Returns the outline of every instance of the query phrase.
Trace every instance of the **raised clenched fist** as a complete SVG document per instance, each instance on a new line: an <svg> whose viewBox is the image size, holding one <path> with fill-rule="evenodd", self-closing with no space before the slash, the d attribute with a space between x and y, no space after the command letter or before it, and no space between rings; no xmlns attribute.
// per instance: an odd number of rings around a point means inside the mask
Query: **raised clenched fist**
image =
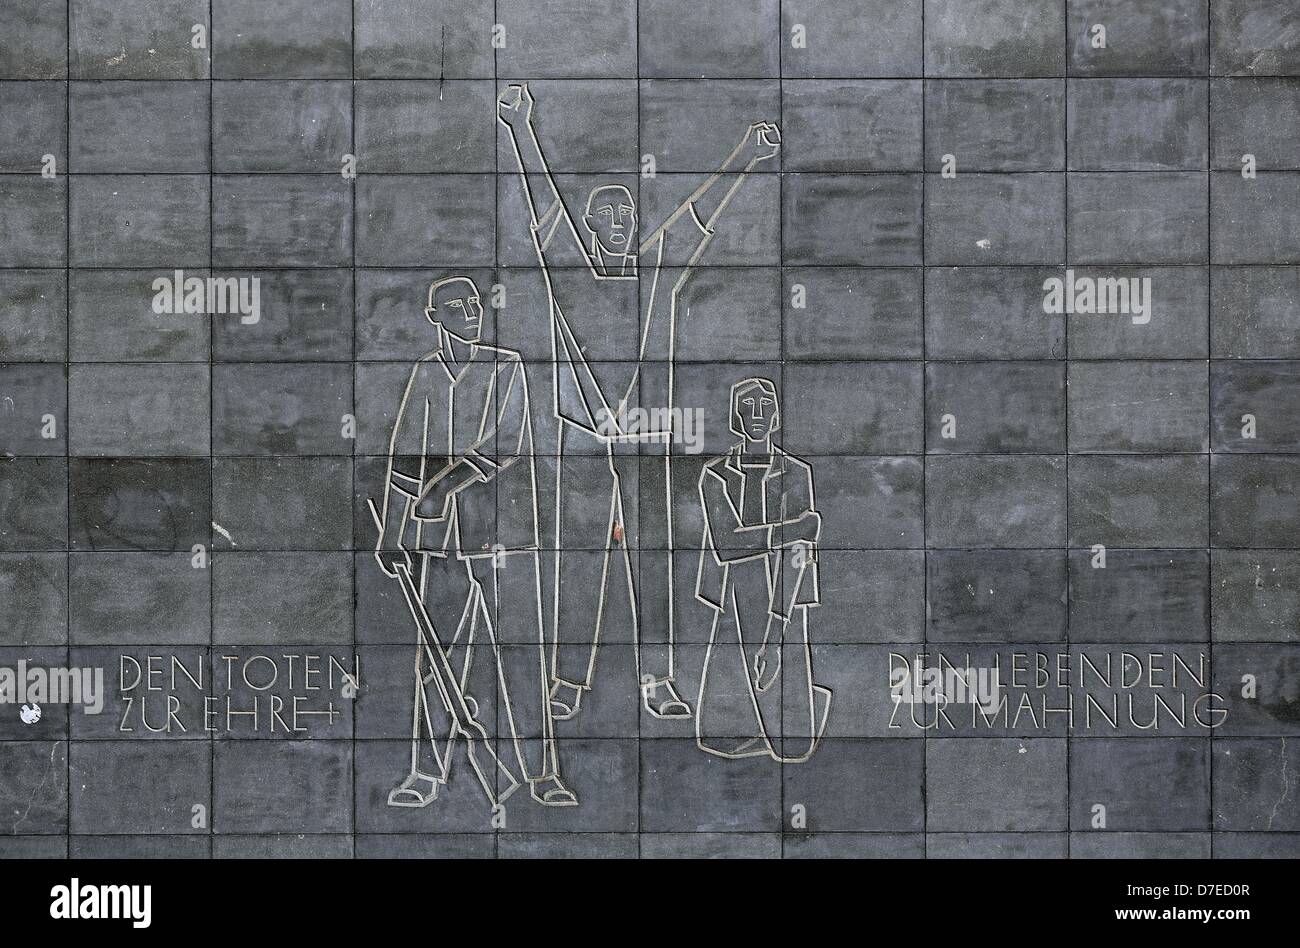
<svg viewBox="0 0 1300 948"><path fill-rule="evenodd" d="M531 120L532 113L535 101L526 84L509 84L499 96L497 102L499 116L504 123L512 127L517 123L526 123Z"/></svg>
<svg viewBox="0 0 1300 948"><path fill-rule="evenodd" d="M751 161L760 161L769 159L778 153L781 143L781 136L778 126L772 122L761 122L751 125L746 135L746 145L749 150Z"/></svg>

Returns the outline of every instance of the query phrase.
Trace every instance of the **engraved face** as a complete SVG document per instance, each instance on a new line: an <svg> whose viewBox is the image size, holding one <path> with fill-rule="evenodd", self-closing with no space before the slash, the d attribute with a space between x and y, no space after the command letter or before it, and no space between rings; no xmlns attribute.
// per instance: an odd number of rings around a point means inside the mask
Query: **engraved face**
<svg viewBox="0 0 1300 948"><path fill-rule="evenodd" d="M731 425L734 432L742 435L749 441L757 442L767 440L779 427L779 407L775 386L766 379L754 378L744 380L733 386L731 401Z"/></svg>
<svg viewBox="0 0 1300 948"><path fill-rule="evenodd" d="M428 305L424 312L431 323L442 326L447 332L466 342L473 343L478 342L481 336L483 310L478 289L473 280L467 277L457 277L435 283L430 287Z"/></svg>
<svg viewBox="0 0 1300 948"><path fill-rule="evenodd" d="M594 189L590 194L584 221L589 230L593 233L600 248L606 253L624 255L633 253L637 220L634 200L628 188L622 185L607 185Z"/></svg>

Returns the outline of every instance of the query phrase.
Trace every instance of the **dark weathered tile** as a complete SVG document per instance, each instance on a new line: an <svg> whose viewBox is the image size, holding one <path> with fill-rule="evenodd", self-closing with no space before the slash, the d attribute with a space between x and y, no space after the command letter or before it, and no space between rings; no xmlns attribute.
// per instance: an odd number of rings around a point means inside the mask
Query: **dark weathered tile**
<svg viewBox="0 0 1300 948"><path fill-rule="evenodd" d="M1120 0L1073 0L1069 5L1069 70L1072 75L1183 76L1205 75L1208 70L1208 6L1205 0L1170 0L1157 4L1133 5ZM1104 27L1104 46L1097 30L1098 26Z"/></svg>
<svg viewBox="0 0 1300 948"><path fill-rule="evenodd" d="M1063 363L1043 362L958 362L929 364L926 368L926 451L933 454L1039 454L1064 453L1066 438L1066 373Z"/></svg>
<svg viewBox="0 0 1300 948"><path fill-rule="evenodd" d="M496 7L496 15L505 31L505 44L497 53L497 73L542 78L585 77L633 77L637 76L638 48L637 10L618 0L597 0L593 3L570 0L504 0ZM641 42L645 44L648 25L642 25ZM667 16L679 15L682 11L667 10ZM652 74L643 66L642 75Z"/></svg>
<svg viewBox="0 0 1300 948"><path fill-rule="evenodd" d="M928 268L925 273L925 349L928 359L1056 359L1065 356L1065 314L1044 313L1045 280L1062 278L1063 270L1046 267L971 267Z"/></svg>
<svg viewBox="0 0 1300 948"><path fill-rule="evenodd" d="M209 454L209 371L207 366L175 364L149 365L108 364L104 365L72 365L68 376L70 454L81 456L106 457L132 456L195 457Z"/></svg>
<svg viewBox="0 0 1300 948"><path fill-rule="evenodd" d="M66 454L67 406L67 370L59 365L40 363L0 363L0 391L4 391L4 412L0 417L0 445L9 455L42 456Z"/></svg>
<svg viewBox="0 0 1300 948"><path fill-rule="evenodd" d="M208 834L212 825L210 749L206 741L81 741L73 743L69 759L70 805L69 829L74 834L112 833L181 835ZM130 799L131 806L122 806L123 799Z"/></svg>
<svg viewBox="0 0 1300 948"><path fill-rule="evenodd" d="M779 45L781 41L778 0L737 0L726 5L705 5L683 0L663 0L639 10L636 26L639 32L639 68L642 75L649 77L738 77L777 76L780 64ZM584 36L582 41L585 46L590 41ZM617 22L615 16L603 18Z"/></svg>
<svg viewBox="0 0 1300 948"><path fill-rule="evenodd" d="M784 124L781 166L788 171L843 172L921 171L922 162L922 83L917 80L843 80L791 80L782 84L781 117Z"/></svg>
<svg viewBox="0 0 1300 948"><path fill-rule="evenodd" d="M1211 302L1212 355L1219 358L1300 358L1300 267L1215 267Z"/></svg>
<svg viewBox="0 0 1300 948"><path fill-rule="evenodd" d="M429 80L405 81L362 81L355 85L356 150L359 170L369 173L486 172L495 170L496 88L491 81L452 80L445 82ZM342 115L351 116L347 98L348 85L343 83ZM348 150L346 146L331 159L336 166L339 155ZM550 104L539 89L535 94L545 103ZM539 105L539 112L550 111Z"/></svg>
<svg viewBox="0 0 1300 948"><path fill-rule="evenodd" d="M291 78L314 79L350 78L352 66L352 4L345 0L294 0L268 5L251 0L212 0L212 22L213 76L218 79Z"/></svg>
<svg viewBox="0 0 1300 948"><path fill-rule="evenodd" d="M1219 830L1278 833L1300 831L1300 813L1285 804L1295 795L1300 774L1297 758L1300 753L1300 746L1284 738L1234 738L1216 740L1214 748L1214 829Z"/></svg>
<svg viewBox="0 0 1300 948"><path fill-rule="evenodd" d="M1069 466L1070 546L1075 547L1109 546L1149 548L1205 546L1209 527L1207 509L1209 472L1205 456L1131 457L1098 455L1072 458Z"/></svg>
<svg viewBox="0 0 1300 948"><path fill-rule="evenodd" d="M206 459L120 458L74 458L68 467L71 504L71 542L73 550L137 550L163 552L187 552L197 545L209 546L211 531L211 462Z"/></svg>
<svg viewBox="0 0 1300 948"><path fill-rule="evenodd" d="M352 148L352 84L343 81L286 81L222 82L212 83L212 143L215 172L339 172Z"/></svg>
<svg viewBox="0 0 1300 948"><path fill-rule="evenodd" d="M67 33L68 6L36 0L6 0L2 6L6 27L4 36L0 38L0 77L8 79L64 79L67 75L68 38Z"/></svg>
<svg viewBox="0 0 1300 948"><path fill-rule="evenodd" d="M780 62L782 74L787 77L884 77L921 75L923 62L922 28L923 14L921 1L898 3L891 0L785 0L780 5L782 14L781 41L786 44ZM802 26L806 43L798 48L792 44L796 26Z"/></svg>
<svg viewBox="0 0 1300 948"><path fill-rule="evenodd" d="M352 414L352 373L348 366L335 363L298 363L290 365L263 363L235 363L213 366L212 389L213 455L351 455L354 440L346 436L347 416Z"/></svg>
<svg viewBox="0 0 1300 948"><path fill-rule="evenodd" d="M925 7L925 61L927 74L940 76L1015 77L1060 75L1064 68L1064 7L1049 3L1025 3L1021 0L927 0Z"/></svg>
<svg viewBox="0 0 1300 948"><path fill-rule="evenodd" d="M1215 641L1288 642L1300 640L1300 553L1289 551L1254 550L1214 550L1212 554L1213 578L1211 603Z"/></svg>
<svg viewBox="0 0 1300 948"><path fill-rule="evenodd" d="M162 276L175 267L206 267L209 262L209 179L203 175L113 175L74 177L71 182L70 207L70 250L73 267L158 267Z"/></svg>
<svg viewBox="0 0 1300 948"><path fill-rule="evenodd" d="M77 645L175 643L207 643L210 637L211 580L207 568L197 568L193 555L188 551L174 553L122 552L85 552L69 556L69 617L72 642Z"/></svg>
<svg viewBox="0 0 1300 948"><path fill-rule="evenodd" d="M1246 180L1237 172L1216 172L1212 174L1210 255L1213 262L1223 264L1294 264L1300 262L1300 229L1295 224L1300 212L1300 172L1262 172L1254 179Z"/></svg>
<svg viewBox="0 0 1300 948"><path fill-rule="evenodd" d="M0 645L51 645L65 643L67 630L68 559L60 553L2 553L0 557L0 625L5 631L0 637Z"/></svg>
<svg viewBox="0 0 1300 948"><path fill-rule="evenodd" d="M932 551L927 558L927 642L1064 641L1066 625L1067 587L1066 557L1063 551L1019 551L1001 550L969 551Z"/></svg>
<svg viewBox="0 0 1300 948"><path fill-rule="evenodd" d="M1064 183L1060 174L959 174L953 180L934 175L927 176L924 215L926 265L964 266L1050 264L1065 261Z"/></svg>
<svg viewBox="0 0 1300 948"><path fill-rule="evenodd" d="M0 102L5 103L0 115L0 173L41 173L52 157L57 171L67 170L67 129L65 121L67 86L60 82L44 81L0 82Z"/></svg>
<svg viewBox="0 0 1300 948"><path fill-rule="evenodd" d="M1300 75L1300 33L1297 29L1297 11L1287 0L1217 0L1211 5L1212 27L1211 70L1217 75Z"/></svg>
<svg viewBox="0 0 1300 948"><path fill-rule="evenodd" d="M216 550L345 550L351 546L352 534L349 510L351 479L350 462L341 458L247 457L219 459L213 462L213 543Z"/></svg>
<svg viewBox="0 0 1300 948"><path fill-rule="evenodd" d="M1209 212L1205 174L1153 172L1144 174L1102 173L1074 173L1069 175L1069 246L1071 263L1130 265L1206 263L1209 254L1207 220Z"/></svg>
<svg viewBox="0 0 1300 948"><path fill-rule="evenodd" d="M1199 362L1074 362L1069 369L1069 416L1070 450L1077 453L1140 454L1165 454L1206 451L1209 443L1205 413L1208 385L1206 365Z"/></svg>
<svg viewBox="0 0 1300 948"><path fill-rule="evenodd" d="M1193 832L1210 830L1210 742L1203 738L1160 737L1124 738L1073 740L1070 746L1070 828L1078 832Z"/></svg>
<svg viewBox="0 0 1300 948"><path fill-rule="evenodd" d="M1208 91L1204 81L1177 79L1071 79L1068 100L1070 149L1069 168L1073 171L1152 171L1203 170L1207 163Z"/></svg>
<svg viewBox="0 0 1300 948"><path fill-rule="evenodd" d="M454 266L483 266L492 264L494 238L493 183L490 175L360 176L356 182L356 260L358 265L437 267Z"/></svg>
<svg viewBox="0 0 1300 948"><path fill-rule="evenodd" d="M1265 170L1299 169L1300 162L1300 78L1259 79L1249 78L1225 78L1210 82L1211 126L1211 162L1215 169L1241 171L1245 155L1253 155L1255 167Z"/></svg>
<svg viewBox="0 0 1300 948"><path fill-rule="evenodd" d="M74 82L69 85L69 168L75 173L166 173L205 172L209 171L209 83L198 81L136 81Z"/></svg>
<svg viewBox="0 0 1300 948"><path fill-rule="evenodd" d="M950 163L958 174L969 171L1038 172L1063 170L1065 165L1066 105L1065 82L1055 79L1033 80L932 80L925 85L926 171L941 172Z"/></svg>
<svg viewBox="0 0 1300 948"><path fill-rule="evenodd" d="M87 80L144 79L199 79L208 77L211 37L207 37L210 5L199 0L161 0L104 5L88 0L72 0L68 5L68 68L71 78ZM201 46L196 43L195 27L200 27L206 38Z"/></svg>
<svg viewBox="0 0 1300 948"><path fill-rule="evenodd" d="M934 456L926 464L927 543L932 547L1035 548L1061 546L1065 532L1066 466L1063 457Z"/></svg>
<svg viewBox="0 0 1300 948"><path fill-rule="evenodd" d="M1023 740L998 738L975 739L937 738L926 740L926 829L931 832L954 831L1064 831L1067 827L1067 749L1065 740L1048 738Z"/></svg>
<svg viewBox="0 0 1300 948"><path fill-rule="evenodd" d="M1295 456L1249 456L1217 455L1212 459L1211 536L1214 545L1229 547L1257 547L1296 548L1300 544L1300 506L1296 495L1300 487L1300 459Z"/></svg>
<svg viewBox="0 0 1300 948"><path fill-rule="evenodd" d="M0 266L41 268L62 267L67 264L68 219L67 206L67 178L62 176L54 180L48 180L26 175L0 175Z"/></svg>
<svg viewBox="0 0 1300 948"><path fill-rule="evenodd" d="M30 457L7 459L0 467L0 509L4 515L0 520L0 549L17 552L67 549L68 535L68 469L66 463L53 458Z"/></svg>
<svg viewBox="0 0 1300 948"><path fill-rule="evenodd" d="M1070 552L1070 637L1072 642L1205 641L1209 636L1209 609L1210 587L1207 555L1202 551L1169 550L1163 551L1107 550L1104 559L1090 549Z"/></svg>
<svg viewBox="0 0 1300 948"><path fill-rule="evenodd" d="M782 320L786 358L791 361L847 358L860 359L903 359L920 357L922 346L921 270L914 268L823 268L809 267L784 269L784 312Z"/></svg>
<svg viewBox="0 0 1300 948"><path fill-rule="evenodd" d="M67 356L67 282L65 272L56 270L15 270L0 270L0 346L11 361L64 361Z"/></svg>
<svg viewBox="0 0 1300 948"><path fill-rule="evenodd" d="M341 266L351 263L353 236L351 207L353 183L334 176L278 175L221 176L213 180L212 263L220 267L255 268L273 266Z"/></svg>

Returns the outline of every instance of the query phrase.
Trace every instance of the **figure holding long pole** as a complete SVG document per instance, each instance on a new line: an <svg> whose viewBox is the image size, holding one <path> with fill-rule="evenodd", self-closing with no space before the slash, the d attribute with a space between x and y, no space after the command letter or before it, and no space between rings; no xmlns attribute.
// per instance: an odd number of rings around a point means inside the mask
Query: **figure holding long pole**
<svg viewBox="0 0 1300 948"><path fill-rule="evenodd" d="M431 284L425 315L438 332L438 346L415 363L398 411L391 438L385 499L376 519L380 532L376 557L384 573L398 580L417 629L410 773L389 795L390 806L427 806L447 780L456 739L465 737L472 763L491 804L496 805L525 780L534 799L548 806L576 805L578 799L560 780L549 698L541 598L532 426L526 373L518 352L481 343L482 307L477 286L470 277L454 277ZM499 758L491 745L496 719L504 719L506 751ZM489 691L497 698L502 712L483 722ZM473 671L486 665L496 673L474 680Z"/></svg>

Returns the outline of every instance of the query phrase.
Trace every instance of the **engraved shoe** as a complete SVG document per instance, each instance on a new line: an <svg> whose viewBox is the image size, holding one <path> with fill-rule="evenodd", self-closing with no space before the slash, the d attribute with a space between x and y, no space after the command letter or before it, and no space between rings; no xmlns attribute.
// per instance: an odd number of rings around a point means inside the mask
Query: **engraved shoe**
<svg viewBox="0 0 1300 948"><path fill-rule="evenodd" d="M578 806L578 800L575 794L563 785L558 776L551 776L529 781L531 797L542 805L555 807L568 806Z"/></svg>
<svg viewBox="0 0 1300 948"><path fill-rule="evenodd" d="M561 679L555 679L552 684L549 695L552 717L557 720L566 720L574 716L579 709L584 688Z"/></svg>
<svg viewBox="0 0 1300 948"><path fill-rule="evenodd" d="M661 681L645 684L642 689L643 703L646 710L654 717L665 719L682 719L689 718L691 714L690 706L677 694L671 680L666 679Z"/></svg>
<svg viewBox="0 0 1300 948"><path fill-rule="evenodd" d="M439 779L418 771L414 771L390 792L387 799L388 806L418 808L426 806L436 799L441 783Z"/></svg>

